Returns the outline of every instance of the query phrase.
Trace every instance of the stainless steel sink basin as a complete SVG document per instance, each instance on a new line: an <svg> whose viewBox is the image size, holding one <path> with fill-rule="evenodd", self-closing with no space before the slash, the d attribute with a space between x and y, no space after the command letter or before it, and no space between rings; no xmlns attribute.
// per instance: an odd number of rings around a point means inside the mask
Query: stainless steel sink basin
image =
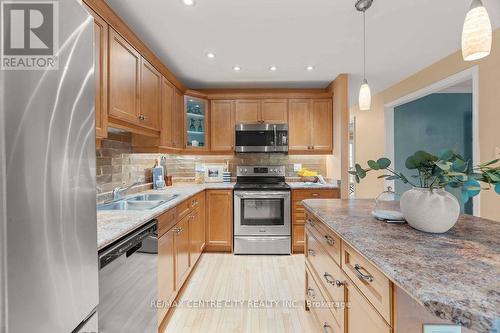
<svg viewBox="0 0 500 333"><path fill-rule="evenodd" d="M172 200L179 196L178 194L158 194L152 193L154 194L148 194L138 195L127 199L127 201L131 201L129 202L136 201L162 201L167 202Z"/></svg>
<svg viewBox="0 0 500 333"><path fill-rule="evenodd" d="M98 211L109 210L134 210L136 211L153 209L165 203L166 201L159 200L153 201L134 201L122 200L120 201L114 202L106 204L98 205L97 208Z"/></svg>

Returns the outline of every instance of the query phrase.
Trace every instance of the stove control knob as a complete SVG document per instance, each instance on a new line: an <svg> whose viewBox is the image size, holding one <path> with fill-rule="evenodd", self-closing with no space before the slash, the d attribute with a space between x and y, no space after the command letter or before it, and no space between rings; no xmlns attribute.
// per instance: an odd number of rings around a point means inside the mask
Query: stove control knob
<svg viewBox="0 0 500 333"><path fill-rule="evenodd" d="M243 171L245 173L249 172L247 171L249 170L245 168Z"/></svg>

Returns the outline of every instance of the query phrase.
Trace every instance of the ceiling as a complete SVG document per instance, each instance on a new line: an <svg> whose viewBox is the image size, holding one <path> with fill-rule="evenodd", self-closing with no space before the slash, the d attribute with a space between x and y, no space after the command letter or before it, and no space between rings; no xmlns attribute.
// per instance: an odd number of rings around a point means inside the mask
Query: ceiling
<svg viewBox="0 0 500 333"><path fill-rule="evenodd" d="M252 88L257 87L324 88L340 73L350 73L351 102L355 102L362 76L362 14L354 9L354 0L197 0L195 7L187 7L178 0L106 0L181 81L191 88ZM372 8L367 11L367 77L373 93L377 93L459 49L463 22L471 0L375 0ZM500 27L500 0L483 0L495 29ZM213 60L206 57L206 52L214 52L216 56ZM279 69L273 73L268 69L273 64ZM235 65L242 67L240 73L232 70ZM315 66L313 71L304 70L307 65Z"/></svg>

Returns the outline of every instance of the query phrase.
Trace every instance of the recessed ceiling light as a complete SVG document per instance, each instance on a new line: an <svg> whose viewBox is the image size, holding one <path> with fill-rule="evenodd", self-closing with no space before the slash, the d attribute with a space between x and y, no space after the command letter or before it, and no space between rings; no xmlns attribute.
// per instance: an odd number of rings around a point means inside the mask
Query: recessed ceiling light
<svg viewBox="0 0 500 333"><path fill-rule="evenodd" d="M306 66L306 70L309 71L315 70L314 69L314 67L312 66Z"/></svg>
<svg viewBox="0 0 500 333"><path fill-rule="evenodd" d="M216 57L216 54L212 52L209 52L205 55L209 58L212 59Z"/></svg>
<svg viewBox="0 0 500 333"><path fill-rule="evenodd" d="M182 3L187 6L194 6L195 4L195 0L181 0Z"/></svg>
<svg viewBox="0 0 500 333"><path fill-rule="evenodd" d="M233 69L235 71L241 71L241 67L239 66L234 66Z"/></svg>
<svg viewBox="0 0 500 333"><path fill-rule="evenodd" d="M277 69L277 66L273 66L275 65L269 67L270 72L271 71L277 71L278 67Z"/></svg>

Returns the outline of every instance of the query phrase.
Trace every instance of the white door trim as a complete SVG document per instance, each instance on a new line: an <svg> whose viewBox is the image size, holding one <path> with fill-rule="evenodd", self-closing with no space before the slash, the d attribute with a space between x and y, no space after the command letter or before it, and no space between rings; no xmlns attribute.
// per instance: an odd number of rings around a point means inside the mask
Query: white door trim
<svg viewBox="0 0 500 333"><path fill-rule="evenodd" d="M479 131L479 67L477 65L458 73L457 73L423 88L385 104L384 109L385 133L385 155L394 162L394 111L397 106L408 103L428 95L453 86L461 82L472 79L472 96L473 104L472 119L473 153L473 161L474 165L480 164ZM480 196L473 197L473 214L480 217ZM394 188L394 180L390 181L386 181L386 186L390 186Z"/></svg>

